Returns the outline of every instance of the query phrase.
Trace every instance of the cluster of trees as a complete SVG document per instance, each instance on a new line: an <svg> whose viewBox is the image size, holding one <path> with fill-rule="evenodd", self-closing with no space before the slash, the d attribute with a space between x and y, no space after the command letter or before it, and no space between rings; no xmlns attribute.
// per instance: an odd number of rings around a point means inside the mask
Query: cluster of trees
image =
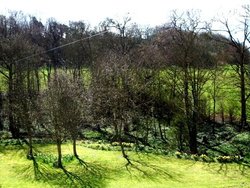
<svg viewBox="0 0 250 188"><path fill-rule="evenodd" d="M202 127L207 126L212 128L212 133L216 134L214 128L218 111L218 96L221 90L221 76L225 71L225 67L231 65L236 83L234 88L239 89L240 109L240 114L237 126L240 132L249 128L247 117L247 103L249 96L249 57L250 31L249 27L250 11L249 6L244 6L241 26L242 36L235 35L227 19L222 22L226 36L211 31L210 24L201 21L198 12L190 11L179 15L174 12L168 24L155 28L141 29L135 24L131 24L130 19L126 17L121 22L111 19L107 19L100 24L98 29L92 29L84 22L71 22L67 25L61 24L55 20L51 19L44 25L34 17L28 17L20 13L13 13L8 16L0 15L0 76L1 80L0 115L0 130L9 130L13 138L27 137L29 145L29 156L33 157L32 137L51 137L56 141L58 152L58 166L62 166L61 161L61 144L64 139L73 139L73 153L77 158L76 144L79 134L88 128L110 135L110 140L119 142L125 158L130 162L123 148L122 141L127 141L149 145L151 140L158 140L165 146L193 153L198 153L198 145L197 136ZM170 146L170 136L176 140L176 146ZM170 129L174 131L169 135Z"/></svg>

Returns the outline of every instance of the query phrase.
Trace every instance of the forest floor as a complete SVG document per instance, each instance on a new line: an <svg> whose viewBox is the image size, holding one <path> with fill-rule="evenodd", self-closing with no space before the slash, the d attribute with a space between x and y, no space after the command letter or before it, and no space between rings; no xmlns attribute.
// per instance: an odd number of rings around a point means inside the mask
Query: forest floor
<svg viewBox="0 0 250 188"><path fill-rule="evenodd" d="M56 149L55 145L50 144L48 145L37 145L36 153L40 153L36 156L38 166L34 166L33 161L26 158L26 147L0 147L0 188L26 188L67 187L94 187L128 188L132 187L141 188L147 188L151 187L159 188L163 187L192 188L204 187L214 188L218 187L222 188L245 188L250 187L250 168L244 167L238 164L232 164L208 163L182 159L161 155L131 152L127 152L133 165L126 166L126 161L122 156L120 151L107 151L91 149L78 144L77 148L80 158L85 161L81 163L72 156L72 147L69 143L62 146L64 158L63 156L64 170L53 167L52 163L56 156Z"/></svg>

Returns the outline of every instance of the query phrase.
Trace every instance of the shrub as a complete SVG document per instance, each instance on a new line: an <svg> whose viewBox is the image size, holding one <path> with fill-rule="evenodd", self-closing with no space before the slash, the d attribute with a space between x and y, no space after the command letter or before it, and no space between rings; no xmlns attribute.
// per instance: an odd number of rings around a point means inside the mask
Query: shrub
<svg viewBox="0 0 250 188"><path fill-rule="evenodd" d="M0 139L7 139L11 138L11 133L8 131L0 131Z"/></svg>
<svg viewBox="0 0 250 188"><path fill-rule="evenodd" d="M200 155L200 157L201 161L206 162L214 162L213 158L210 157L204 154Z"/></svg>
<svg viewBox="0 0 250 188"><path fill-rule="evenodd" d="M199 156L196 154L192 154L191 157L192 160L198 161L199 160Z"/></svg>
<svg viewBox="0 0 250 188"><path fill-rule="evenodd" d="M25 143L21 140L17 139L3 139L5 140L0 140L0 144L4 146L11 146L22 145Z"/></svg>
<svg viewBox="0 0 250 188"><path fill-rule="evenodd" d="M102 134L98 132L94 131L89 131L91 130L87 131L84 131L83 133L84 137L88 139L92 139L96 140L97 139L101 139L102 138Z"/></svg>
<svg viewBox="0 0 250 188"><path fill-rule="evenodd" d="M122 145L125 147L129 147L130 148L134 147L134 143L124 142L122 142ZM118 142L112 142L111 145L114 146L120 146L120 143Z"/></svg>
<svg viewBox="0 0 250 188"><path fill-rule="evenodd" d="M232 141L232 146L233 144L236 149L237 147L237 151L241 153L238 153L243 156L247 156L250 152L250 134L245 132L246 133L241 133L234 137Z"/></svg>
<svg viewBox="0 0 250 188"><path fill-rule="evenodd" d="M112 142L111 145L114 146L119 146L119 142Z"/></svg>
<svg viewBox="0 0 250 188"><path fill-rule="evenodd" d="M73 155L67 154L63 156L62 159L63 162L68 163L72 161L73 161L74 157Z"/></svg>
<svg viewBox="0 0 250 188"><path fill-rule="evenodd" d="M37 153L39 154L36 154L35 158L36 160L46 164L51 164L55 163L55 162L57 159L58 158L50 154Z"/></svg>
<svg viewBox="0 0 250 188"><path fill-rule="evenodd" d="M181 152L177 151L176 153L175 151L175 156L180 159L182 158L182 156Z"/></svg>
<svg viewBox="0 0 250 188"><path fill-rule="evenodd" d="M51 154L50 154L39 153L35 155L35 158L36 160L46 164L54 166L57 162L57 157ZM69 154L64 155L62 157L62 161L63 163L67 163L71 162L74 158L74 156Z"/></svg>
<svg viewBox="0 0 250 188"><path fill-rule="evenodd" d="M216 158L218 162L223 163L229 163L234 162L234 157L230 156L219 156Z"/></svg>

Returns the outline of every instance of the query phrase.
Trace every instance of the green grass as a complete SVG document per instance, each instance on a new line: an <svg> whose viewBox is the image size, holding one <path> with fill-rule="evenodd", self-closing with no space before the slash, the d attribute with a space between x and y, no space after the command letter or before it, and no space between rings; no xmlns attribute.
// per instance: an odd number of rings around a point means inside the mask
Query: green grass
<svg viewBox="0 0 250 188"><path fill-rule="evenodd" d="M38 160L37 180L35 180L33 162L25 158L25 150L21 148L8 149L0 148L0 187L5 188L9 188L13 187L20 188L27 188L63 187L112 187L116 188L129 187L143 188L148 187L181 187L185 188L211 187L219 187L223 188L230 187L250 187L250 169L241 167L237 164L230 164L208 163L198 162L159 155L138 153L130 152L129 155L132 160L133 165L126 168L126 162L119 151L107 151L90 149L78 144L79 157L87 163L87 167L81 165L76 159L65 162L65 171L53 167L52 165L46 164ZM45 145L36 148L45 155L55 155L56 147L53 145ZM71 155L71 145L67 144L63 145L63 156Z"/></svg>

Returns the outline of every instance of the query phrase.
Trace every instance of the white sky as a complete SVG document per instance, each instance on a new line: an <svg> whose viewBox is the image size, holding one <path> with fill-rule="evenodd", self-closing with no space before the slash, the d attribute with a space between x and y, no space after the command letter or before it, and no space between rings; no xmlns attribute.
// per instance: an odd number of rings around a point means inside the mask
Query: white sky
<svg viewBox="0 0 250 188"><path fill-rule="evenodd" d="M218 15L227 14L229 10L239 9L243 4L250 4L249 0L183 0L0 0L0 14L5 14L10 10L14 10L18 11L21 10L26 14L30 14L35 16L45 22L49 18L53 17L60 22L67 24L69 20L74 21L84 20L91 24L91 26L96 26L107 17L114 18L114 19L121 18L129 13L129 15L132 19L132 21L138 23L139 25L150 26L160 25L168 22L171 10L176 9L182 11L189 9L201 9L203 18L208 21L214 17L218 17Z"/></svg>

